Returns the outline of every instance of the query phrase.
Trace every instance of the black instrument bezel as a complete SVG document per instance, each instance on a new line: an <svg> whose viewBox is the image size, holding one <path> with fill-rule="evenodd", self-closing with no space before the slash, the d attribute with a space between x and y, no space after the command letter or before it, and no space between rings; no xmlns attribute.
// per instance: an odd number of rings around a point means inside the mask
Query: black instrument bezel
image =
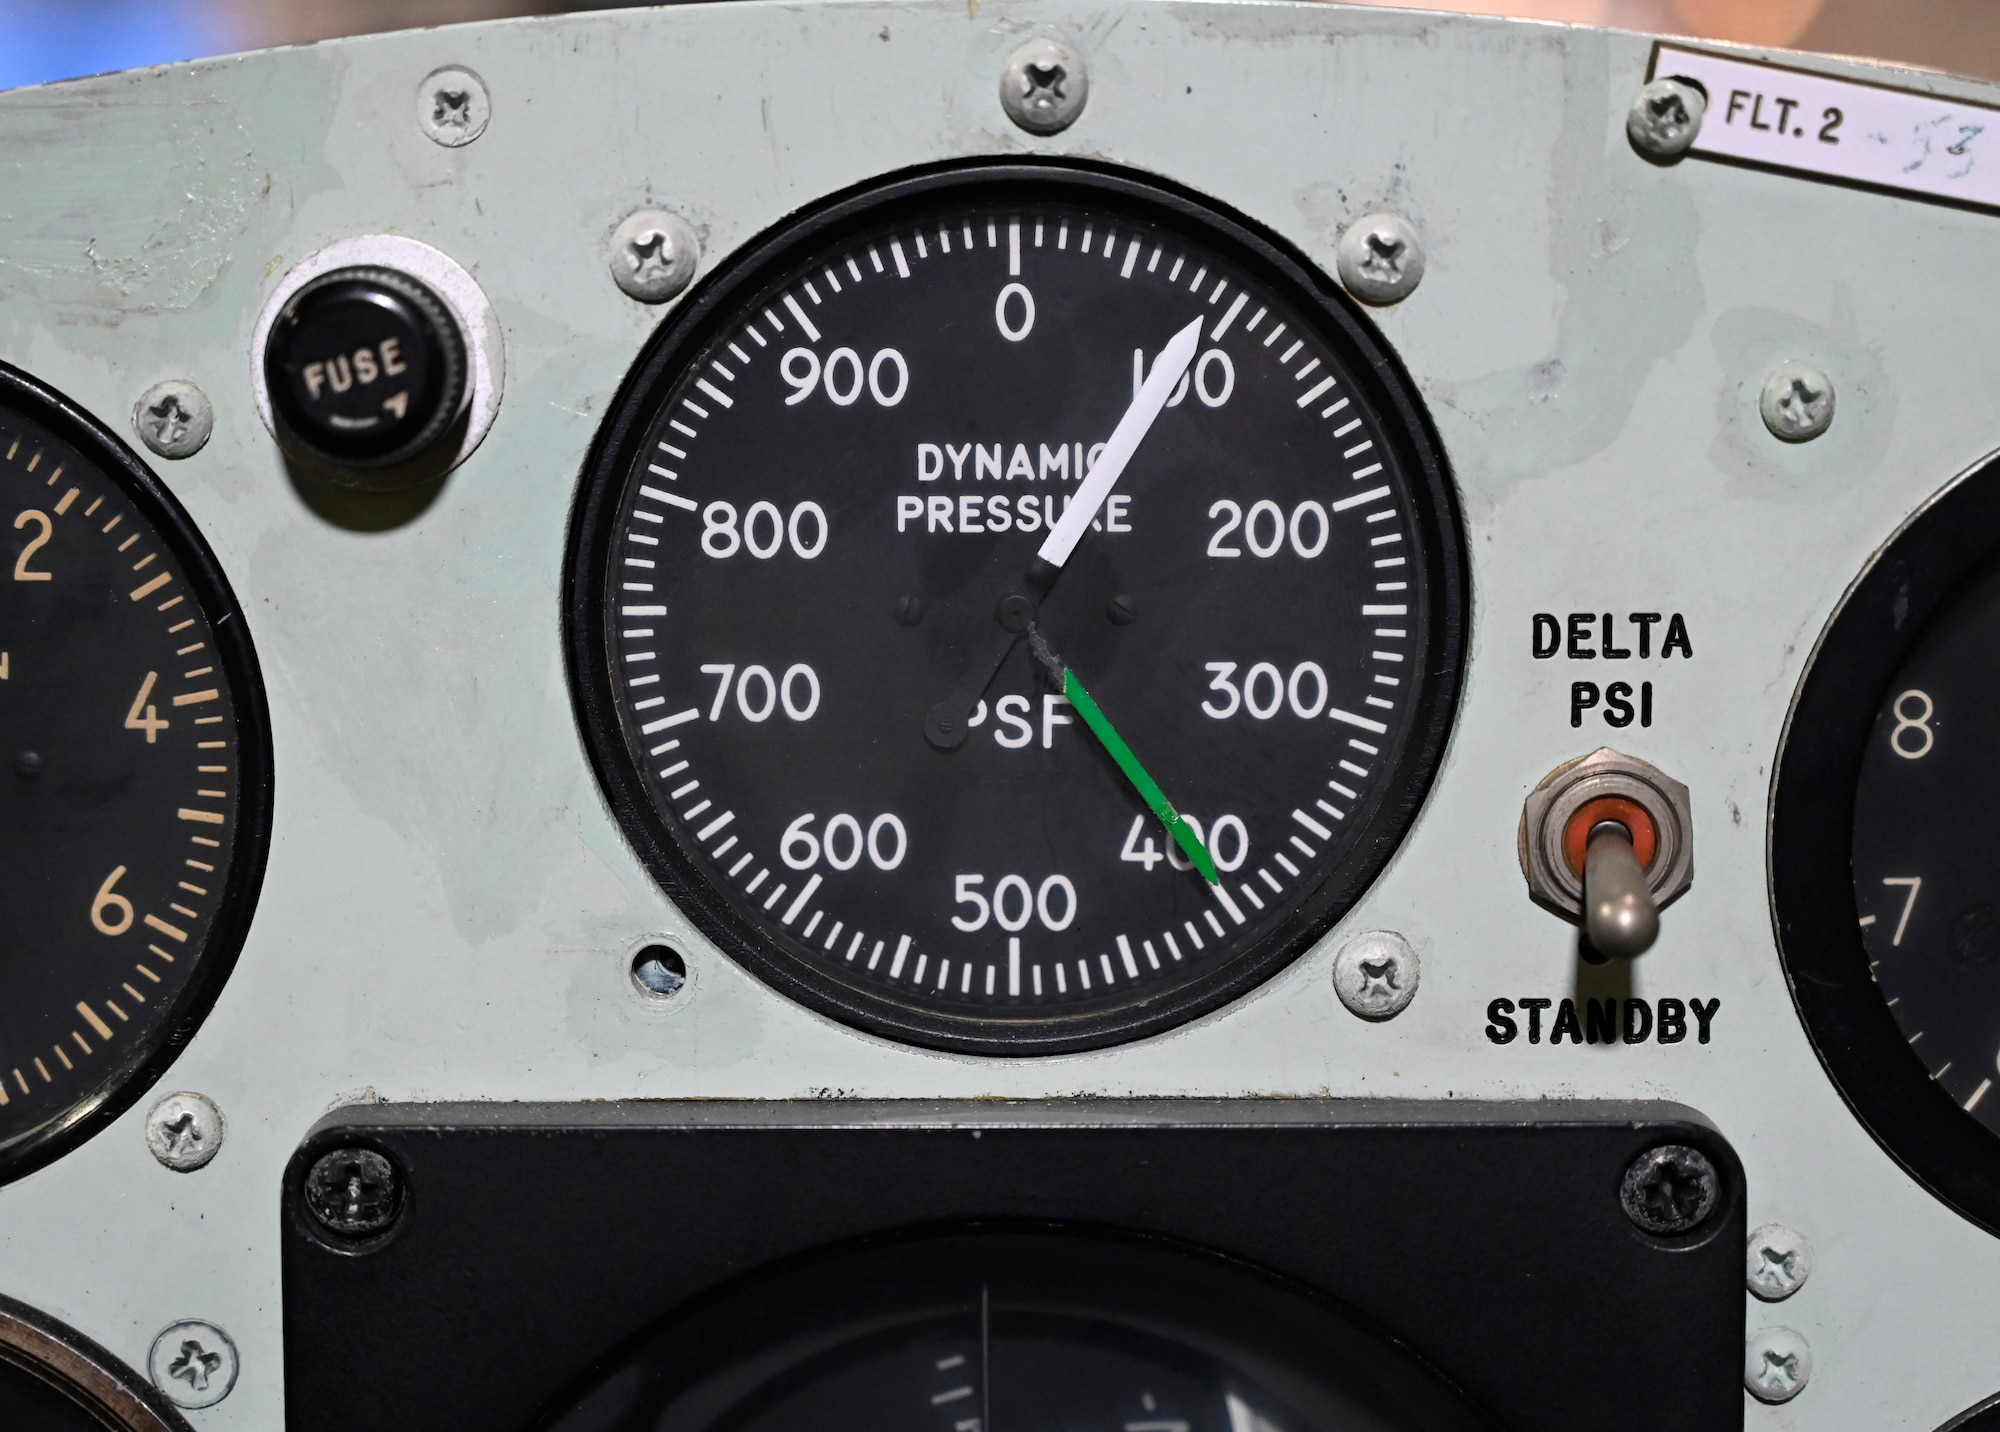
<svg viewBox="0 0 2000 1432"><path fill-rule="evenodd" d="M261 670L243 612L221 568L193 520L157 475L110 429L69 398L16 367L0 361L0 404L23 413L104 473L169 548L210 627L217 659L230 680L238 738L238 817L227 881L196 967L173 996L151 1039L132 1044L83 1098L0 1152L0 1184L11 1182L62 1157L125 1112L164 1075L214 1006L247 938L265 873L273 818L273 757L268 710Z"/></svg>
<svg viewBox="0 0 2000 1432"><path fill-rule="evenodd" d="M1963 586L1987 568L2000 548L2000 456L1979 463L1926 505L1883 547L1848 591L1813 652L1787 722L1773 779L1768 855L1775 934L1795 1004L1821 1062L1855 1115L1892 1158L1941 1200L1989 1232L2000 1233L2000 1140L1956 1104L1912 1050L1871 975L1854 888L1851 845L1863 758L1892 680Z"/></svg>
<svg viewBox="0 0 2000 1432"><path fill-rule="evenodd" d="M1204 1250L1334 1304L1432 1368L1505 1428L1701 1432L1735 1425L1743 1406L1745 1172L1726 1138L1691 1108L1650 1102L1534 1099L1513 1103L1284 1099L807 1100L650 1100L547 1104L351 1104L318 1121L286 1165L280 1198L286 1426L292 1432L415 1427L521 1428L673 1315L752 1272L862 1241L997 1223L1075 1228ZM324 1153L358 1146L382 1153L400 1172L407 1202L393 1234L366 1249L334 1246L304 1205L304 1180ZM1708 1221L1687 1235L1657 1239L1634 1226L1620 1203L1620 1179L1637 1155L1666 1143L1701 1149L1721 1176L1721 1199Z"/></svg>
<svg viewBox="0 0 2000 1432"><path fill-rule="evenodd" d="M669 898L725 953L780 993L838 1021L898 1042L979 1055L1036 1056L1097 1048L1143 1038L1202 1016L1242 996L1292 963L1330 930L1373 884L1412 826L1440 769L1459 702L1469 626L1468 560L1457 496L1443 449L1412 381L1355 303L1303 255L1251 220L1152 176L1072 161L960 161L876 179L793 215L749 243L691 294L656 332L625 380L586 460L572 517L565 571L565 646L577 721L593 770L625 836ZM615 701L605 613L607 572L621 499L632 474L643 465L647 430L688 363L738 312L738 304L791 266L799 255L912 208L962 195L988 199L1012 189L1041 197L1079 191L1192 229L1311 316L1369 393L1408 480L1413 534L1431 574L1429 630L1422 635L1425 675L1410 698L1411 721L1393 773L1384 779L1362 841L1302 900L1295 919L1206 978L1109 1009L1032 1018L952 1014L896 999L891 993L801 960L776 946L710 885L653 804L643 772L630 756Z"/></svg>

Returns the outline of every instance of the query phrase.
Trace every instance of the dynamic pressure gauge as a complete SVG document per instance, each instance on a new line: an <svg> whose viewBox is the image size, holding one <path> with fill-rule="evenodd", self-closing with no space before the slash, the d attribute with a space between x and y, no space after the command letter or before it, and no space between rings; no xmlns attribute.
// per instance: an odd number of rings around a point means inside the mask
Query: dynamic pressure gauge
<svg viewBox="0 0 2000 1432"><path fill-rule="evenodd" d="M1908 523L1857 582L1821 641L1790 721L1775 791L1772 842L1774 908L1795 998L1827 1068L1869 1129L1911 1172L1968 1215L2000 1233L2000 849L1990 812L2000 799L2000 740L1993 718L2000 692L2000 473L1991 461L1959 481Z"/></svg>
<svg viewBox="0 0 2000 1432"><path fill-rule="evenodd" d="M127 447L63 397L0 364L0 859L9 873L0 952L0 1180L46 1162L129 1105L170 1061L212 1003L243 938L261 876L270 807L269 754L258 669L243 619L215 562L181 508Z"/></svg>
<svg viewBox="0 0 2000 1432"><path fill-rule="evenodd" d="M1348 908L1396 847L1434 773L1455 701L1466 603L1459 528L1437 444L1394 361L1326 280L1269 236L1194 199L1120 173L998 164L907 176L841 199L763 239L680 310L637 367L593 454L580 499L570 577L570 645L581 716L596 764L628 833L665 887L723 948L778 987L826 1012L900 1039L994 1054L1099 1046L1180 1022L1243 991L1294 957Z"/></svg>

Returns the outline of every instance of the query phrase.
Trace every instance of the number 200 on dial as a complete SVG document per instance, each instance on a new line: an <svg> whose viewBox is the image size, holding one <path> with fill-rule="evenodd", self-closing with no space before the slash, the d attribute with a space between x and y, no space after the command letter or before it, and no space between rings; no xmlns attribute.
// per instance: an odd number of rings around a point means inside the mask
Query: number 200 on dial
<svg viewBox="0 0 2000 1432"><path fill-rule="evenodd" d="M571 562L569 633L579 709L597 769L630 837L664 887L722 948L779 988L828 1014L900 1040L985 1053L1047 1053L1134 1038L1212 1009L1296 957L1355 901L1406 831L1434 771L1455 701L1466 603L1459 528L1440 454L1409 386L1370 328L1307 262L1236 217L1149 181L1099 169L1017 165L956 168L888 181L821 208L759 241L683 306L642 359L598 441L581 494Z"/></svg>

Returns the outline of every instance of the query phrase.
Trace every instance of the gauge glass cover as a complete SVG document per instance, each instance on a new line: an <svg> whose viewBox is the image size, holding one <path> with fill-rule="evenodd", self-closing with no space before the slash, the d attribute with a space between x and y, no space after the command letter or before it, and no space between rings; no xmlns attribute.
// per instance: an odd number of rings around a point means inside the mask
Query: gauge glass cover
<svg viewBox="0 0 2000 1432"><path fill-rule="evenodd" d="M54 1157L130 1104L178 1052L213 1001L242 942L261 877L270 806L270 758L258 668L241 613L209 551L179 505L133 452L71 403L20 372L0 365L0 761L0 859L15 875L4 905L8 956L0 962L0 1178L16 1176Z"/></svg>
<svg viewBox="0 0 2000 1432"><path fill-rule="evenodd" d="M676 1314L599 1365L542 1425L552 1432L773 1432L801 1426L840 1432L995 1432L1033 1428L1124 1428L1129 1432L1467 1432L1489 1425L1452 1386L1395 1344L1339 1309L1249 1268L1171 1245L1070 1232L1018 1233L990 1230L915 1237L811 1257L756 1274Z"/></svg>
<svg viewBox="0 0 2000 1432"><path fill-rule="evenodd" d="M1186 1020L1252 987L1301 952L1351 906L1395 849L1434 774L1455 702L1466 603L1459 527L1439 450L1409 384L1370 327L1311 265L1241 219L1149 180L1072 166L995 164L908 175L841 198L761 239L678 312L634 371L594 451L580 498L570 575L571 655L583 728L616 812L658 879L723 949L782 990L834 1016L905 1041L986 1053L1045 1053L1124 1040ZM1170 340L1191 323L1201 335L1183 374L1066 563L1045 561L1044 545ZM1206 882L1120 763L1120 744L1201 839L1220 879Z"/></svg>

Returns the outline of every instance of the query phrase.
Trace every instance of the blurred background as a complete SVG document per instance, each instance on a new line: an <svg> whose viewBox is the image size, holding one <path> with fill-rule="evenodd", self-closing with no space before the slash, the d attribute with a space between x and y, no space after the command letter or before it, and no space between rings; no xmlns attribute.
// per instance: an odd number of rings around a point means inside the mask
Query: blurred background
<svg viewBox="0 0 2000 1432"><path fill-rule="evenodd" d="M0 88L213 54L376 31L611 6L511 0L0 0ZM2000 0L1433 0L1410 8L1504 14L1861 56L2000 80Z"/></svg>

